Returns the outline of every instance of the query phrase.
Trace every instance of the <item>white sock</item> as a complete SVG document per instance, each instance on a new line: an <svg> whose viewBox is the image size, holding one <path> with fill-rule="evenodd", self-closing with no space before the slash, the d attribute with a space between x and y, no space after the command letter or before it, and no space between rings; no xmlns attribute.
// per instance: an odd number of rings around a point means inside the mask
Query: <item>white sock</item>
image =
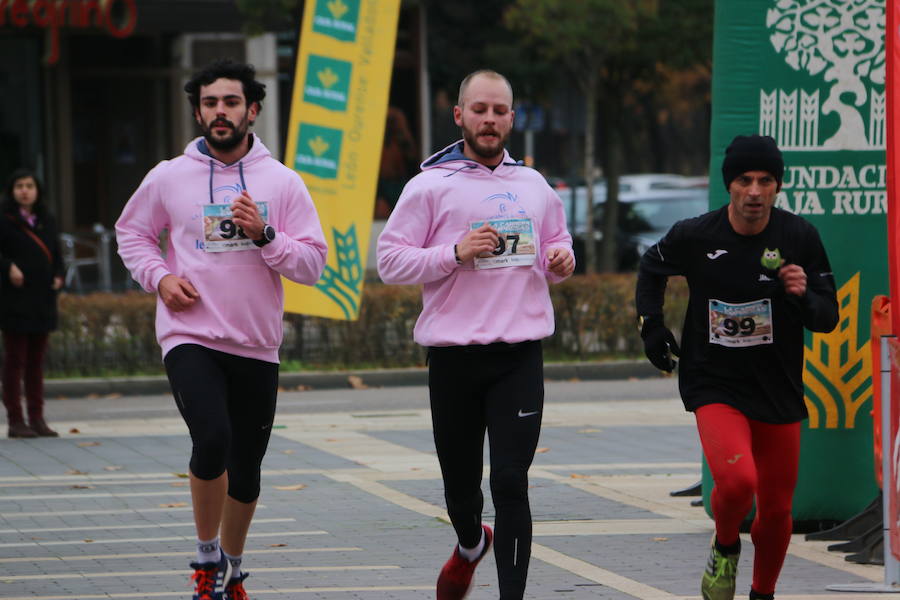
<svg viewBox="0 0 900 600"><path fill-rule="evenodd" d="M218 536L215 538L208 541L197 540L197 562L201 564L208 563L218 563L221 558L221 553Z"/></svg>
<svg viewBox="0 0 900 600"><path fill-rule="evenodd" d="M231 578L239 578L241 575L241 570L242 556L232 556L228 554L223 551L224 556L228 559L232 566L232 571Z"/></svg>
<svg viewBox="0 0 900 600"><path fill-rule="evenodd" d="M470 562L476 561L483 551L486 542L484 529L482 528L480 541L476 547L469 549L463 547L459 544L459 552L464 558Z"/></svg>

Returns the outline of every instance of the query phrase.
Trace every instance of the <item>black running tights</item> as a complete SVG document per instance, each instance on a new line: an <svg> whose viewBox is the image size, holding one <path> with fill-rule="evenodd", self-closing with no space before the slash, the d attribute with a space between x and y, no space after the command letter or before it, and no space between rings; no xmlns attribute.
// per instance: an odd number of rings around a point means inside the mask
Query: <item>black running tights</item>
<svg viewBox="0 0 900 600"><path fill-rule="evenodd" d="M278 380L278 364L232 355L194 344L182 344L166 353L164 363L177 406L189 429L193 445L190 467L193 474L201 480L213 480L228 471L228 496L244 503L250 503L258 499L260 488L260 468L268 443L274 418Z"/></svg>
<svg viewBox="0 0 900 600"><path fill-rule="evenodd" d="M497 566L501 600L523 598L531 550L532 526L528 495L528 470L534 456L539 436L544 397L542 351L539 340L512 345L494 344L486 346L438 347L429 349L429 386L435 445L442 472L448 513L461 545L468 548L476 547L481 537L483 447L485 430L488 434L490 457L490 487L496 514L494 550Z"/></svg>

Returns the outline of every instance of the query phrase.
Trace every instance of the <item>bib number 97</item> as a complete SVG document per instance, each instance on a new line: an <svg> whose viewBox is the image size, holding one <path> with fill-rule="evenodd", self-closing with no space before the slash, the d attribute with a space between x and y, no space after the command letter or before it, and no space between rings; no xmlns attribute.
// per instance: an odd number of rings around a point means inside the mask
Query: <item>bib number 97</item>
<svg viewBox="0 0 900 600"><path fill-rule="evenodd" d="M504 237L500 236L498 239L498 244L492 253L493 255L498 256L503 255L506 251L507 246L506 242L511 240L510 254L517 254L517 246L520 238L520 234L509 234Z"/></svg>

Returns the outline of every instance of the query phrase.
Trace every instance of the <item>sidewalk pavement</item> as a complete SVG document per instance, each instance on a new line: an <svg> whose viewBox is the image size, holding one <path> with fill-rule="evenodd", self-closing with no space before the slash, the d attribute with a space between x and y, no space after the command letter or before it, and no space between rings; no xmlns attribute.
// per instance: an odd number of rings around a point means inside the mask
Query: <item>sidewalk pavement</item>
<svg viewBox="0 0 900 600"><path fill-rule="evenodd" d="M433 599L436 574L451 552L454 536L445 512L424 387L373 390L283 392L279 399L279 411L264 466L260 501L244 555L248 591L252 599ZM74 600L190 597L187 563L192 560L194 544L189 491L184 474L191 444L184 425L165 395L48 403L48 418L64 435L59 439L0 440L0 597L9 600ZM693 421L677 399L673 379L623 382L548 382L541 441L530 475L530 493L535 529L527 597L540 600L604 598L608 599L675 600L699 597L699 582L713 525L701 508L691 507L688 498L671 498L668 493L698 480L700 451ZM874 600L881 595L827 593L826 584L881 581L882 568L845 563L842 555L827 552L825 542L806 542L799 534L793 538L779 587L779 600ZM494 557L490 553L478 568L472 600L498 597ZM739 598L745 598L750 585L752 542L746 535L738 578ZM326 412L307 410L338 397L359 408ZM378 399L391 395L404 409L378 409ZM495 520L488 486L485 480L485 521Z"/></svg>
<svg viewBox="0 0 900 600"><path fill-rule="evenodd" d="M357 377L356 383L372 387L390 387L427 385L427 370L423 368L406 368L402 369L368 369L345 371L319 371L280 373L280 385L285 389L337 389L354 387L349 377ZM170 393L169 383L164 375L159 376L92 378L51 379L45 380L45 397L50 398L100 396L112 394L125 395L149 395ZM620 361L553 363L545 364L545 377L549 380L607 380L658 377L661 373L646 360L622 360Z"/></svg>

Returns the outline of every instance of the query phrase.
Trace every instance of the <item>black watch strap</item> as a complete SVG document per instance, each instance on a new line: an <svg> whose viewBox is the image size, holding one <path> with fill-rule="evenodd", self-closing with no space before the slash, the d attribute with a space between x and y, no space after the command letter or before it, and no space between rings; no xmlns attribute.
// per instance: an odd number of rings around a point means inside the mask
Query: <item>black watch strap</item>
<svg viewBox="0 0 900 600"><path fill-rule="evenodd" d="M276 233L274 229L271 225L266 225L263 229L263 237L258 240L253 240L254 245L258 247L262 247L268 244L275 239Z"/></svg>

